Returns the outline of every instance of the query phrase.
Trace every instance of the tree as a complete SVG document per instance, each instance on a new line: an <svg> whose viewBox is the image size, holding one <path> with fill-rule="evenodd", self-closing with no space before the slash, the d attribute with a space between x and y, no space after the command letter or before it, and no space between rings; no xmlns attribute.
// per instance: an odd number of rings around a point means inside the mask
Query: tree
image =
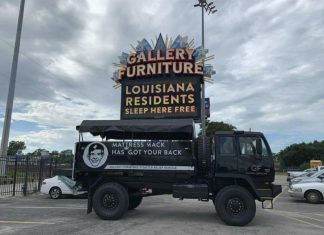
<svg viewBox="0 0 324 235"><path fill-rule="evenodd" d="M49 153L49 157L53 159L58 164L64 164L69 163L67 164L72 164L73 160L73 157L72 150L66 150L59 152L55 150L53 150L53 151ZM68 153L71 152L71 154Z"/></svg>
<svg viewBox="0 0 324 235"><path fill-rule="evenodd" d="M206 124L207 125L206 130L206 135L210 137L211 136L216 132L214 131L230 131L238 129L234 126L230 124L223 122L219 122L207 121Z"/></svg>
<svg viewBox="0 0 324 235"><path fill-rule="evenodd" d="M14 141L10 141L7 153L8 156L15 156L19 150L23 150L27 148L26 147L25 142L21 141L16 141L12 140Z"/></svg>
<svg viewBox="0 0 324 235"><path fill-rule="evenodd" d="M312 160L320 160L324 161L324 141L318 142L320 141L315 141L311 143L307 143L293 144L280 151L278 155L279 155L280 162L281 162L284 168L289 167L297 167L304 168L308 166L311 159Z"/></svg>
<svg viewBox="0 0 324 235"><path fill-rule="evenodd" d="M60 154L59 153L58 151L54 150L50 153L49 152L49 156L52 158L58 158Z"/></svg>
<svg viewBox="0 0 324 235"><path fill-rule="evenodd" d="M57 159L57 163L62 164L66 163L71 164L72 164L73 160L73 155L70 155L60 154L59 158Z"/></svg>

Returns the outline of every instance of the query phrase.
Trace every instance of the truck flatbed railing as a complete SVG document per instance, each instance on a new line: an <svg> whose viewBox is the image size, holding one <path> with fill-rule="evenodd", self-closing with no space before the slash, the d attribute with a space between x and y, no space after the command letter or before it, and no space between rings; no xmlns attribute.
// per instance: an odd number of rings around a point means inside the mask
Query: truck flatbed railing
<svg viewBox="0 0 324 235"><path fill-rule="evenodd" d="M193 139L195 135L194 122L192 119L156 119L148 120L134 119L132 120L84 120L80 125L76 127L80 134L88 132L95 136L100 136L101 138L112 139L156 139L161 140L165 139L170 140L186 140Z"/></svg>

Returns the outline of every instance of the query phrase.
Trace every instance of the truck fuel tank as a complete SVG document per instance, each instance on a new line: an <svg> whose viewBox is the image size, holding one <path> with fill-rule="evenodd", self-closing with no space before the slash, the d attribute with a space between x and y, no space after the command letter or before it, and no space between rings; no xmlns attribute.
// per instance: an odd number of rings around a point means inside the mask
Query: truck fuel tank
<svg viewBox="0 0 324 235"><path fill-rule="evenodd" d="M185 184L174 184L173 187L173 197L176 198L184 199L185 198L190 199L194 199L207 200L208 198L209 193L208 186L207 184L187 184L183 183Z"/></svg>

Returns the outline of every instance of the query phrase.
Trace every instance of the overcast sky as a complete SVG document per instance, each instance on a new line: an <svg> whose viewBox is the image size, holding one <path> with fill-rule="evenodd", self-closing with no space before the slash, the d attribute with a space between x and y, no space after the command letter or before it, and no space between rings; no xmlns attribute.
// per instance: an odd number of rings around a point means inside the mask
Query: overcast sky
<svg viewBox="0 0 324 235"><path fill-rule="evenodd" d="M129 52L131 48L130 44L136 45L138 40L145 38L153 39L160 33L174 38L179 34L194 39L196 47L201 44L201 10L193 7L195 0L176 0L170 1L152 0L69 0L26 0L15 96L13 117L10 140L22 140L26 142L29 151L39 148L54 150L73 149L78 137L75 127L84 119L120 119L120 89L114 89L110 78L114 70L112 63L117 61L122 51ZM211 98L211 120L231 123L239 129L261 131L265 133L274 152L279 151L290 144L324 139L324 1L312 0L213 0L218 10L217 14L205 16L205 47L216 57L211 63L218 73L213 77L216 83L207 85L206 96ZM0 130L2 134L3 121L11 67L15 35L20 1L16 0L0 0Z"/></svg>

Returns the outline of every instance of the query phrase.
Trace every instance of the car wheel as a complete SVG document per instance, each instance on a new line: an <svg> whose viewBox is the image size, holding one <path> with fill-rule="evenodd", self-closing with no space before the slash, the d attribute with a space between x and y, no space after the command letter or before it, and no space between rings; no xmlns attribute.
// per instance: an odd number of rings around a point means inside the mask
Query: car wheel
<svg viewBox="0 0 324 235"><path fill-rule="evenodd" d="M311 203L316 204L320 202L322 197L320 193L316 191L310 191L306 193L306 197L305 195L307 201Z"/></svg>
<svg viewBox="0 0 324 235"><path fill-rule="evenodd" d="M62 193L61 189L58 187L54 187L50 189L49 194L52 199L59 199L61 197Z"/></svg>
<svg viewBox="0 0 324 235"><path fill-rule="evenodd" d="M128 210L133 210L139 206L141 204L143 197L140 195L135 196L130 194L129 199L129 203Z"/></svg>
<svg viewBox="0 0 324 235"><path fill-rule="evenodd" d="M236 226L243 226L251 222L255 215L256 211L255 199L245 188L238 186L227 186L220 190L217 195L214 202L217 213L223 222L229 225Z"/></svg>
<svg viewBox="0 0 324 235"><path fill-rule="evenodd" d="M105 183L98 188L95 192L93 198L93 208L96 213L101 219L110 220L116 220L122 217L127 210L129 205L129 196L127 190L121 185L117 183Z"/></svg>

